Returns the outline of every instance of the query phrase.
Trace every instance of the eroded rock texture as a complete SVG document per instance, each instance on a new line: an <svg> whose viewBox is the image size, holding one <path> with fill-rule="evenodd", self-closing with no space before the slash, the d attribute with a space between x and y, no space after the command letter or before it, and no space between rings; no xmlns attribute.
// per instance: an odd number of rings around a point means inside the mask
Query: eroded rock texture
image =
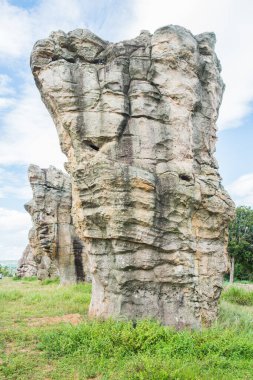
<svg viewBox="0 0 253 380"><path fill-rule="evenodd" d="M17 277L30 277L37 276L38 268L37 269L37 264L34 257L34 251L30 245L31 244L28 244L25 249L21 258L18 263L18 267L16 273Z"/></svg>
<svg viewBox="0 0 253 380"><path fill-rule="evenodd" d="M214 52L215 36L211 32L194 36L186 29L176 26L167 26L156 31L153 35L144 30L136 39L113 44L104 41L89 31L79 29L69 33L59 32L52 33L49 38L36 42L32 53L31 65L34 76L42 97L54 120L59 136L62 150L68 157L67 169L73 178L75 190L75 222L82 237L86 241L91 267L93 284L90 316L135 318L152 317L170 325L199 327L203 324L209 324L216 317L217 303L222 287L222 278L227 266L226 246L227 242L227 224L233 213L233 204L221 185L221 181L214 156L216 136L216 122L224 88L220 75L220 64Z"/></svg>
<svg viewBox="0 0 253 380"><path fill-rule="evenodd" d="M24 206L32 217L33 227L29 233L30 248L33 252L33 257L37 265L37 276L41 279L59 276L62 283L70 283L78 281L84 281L87 273L87 257L82 243L76 234L73 226L71 213L72 207L72 196L71 181L69 177L59 170L51 166L47 169L42 169L34 165L30 165L28 172L29 179L33 193L33 199Z"/></svg>

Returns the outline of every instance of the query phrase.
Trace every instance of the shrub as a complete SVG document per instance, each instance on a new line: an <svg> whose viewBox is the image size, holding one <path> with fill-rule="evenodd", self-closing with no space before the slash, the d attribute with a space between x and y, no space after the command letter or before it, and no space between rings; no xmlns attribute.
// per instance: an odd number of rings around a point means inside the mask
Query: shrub
<svg viewBox="0 0 253 380"><path fill-rule="evenodd" d="M60 279L57 277L55 278L48 278L41 281L41 284L44 285L58 284L60 283Z"/></svg>
<svg viewBox="0 0 253 380"><path fill-rule="evenodd" d="M37 277L36 276L28 277L23 277L15 276L11 279L14 281L21 281L30 282L37 281Z"/></svg>

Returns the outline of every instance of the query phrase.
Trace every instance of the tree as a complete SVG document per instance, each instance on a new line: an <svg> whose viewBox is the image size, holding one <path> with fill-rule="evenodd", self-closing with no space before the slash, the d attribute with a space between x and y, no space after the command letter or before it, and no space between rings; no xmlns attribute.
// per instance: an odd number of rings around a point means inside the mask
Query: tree
<svg viewBox="0 0 253 380"><path fill-rule="evenodd" d="M6 277L11 277L12 275L10 268L6 267L8 266L2 266L0 263L0 274L1 274Z"/></svg>
<svg viewBox="0 0 253 380"><path fill-rule="evenodd" d="M228 252L230 257L231 263L230 278L230 282L233 282L235 277L241 280L253 280L253 210L249 207L241 206L236 209L236 215L234 220L230 223L229 230Z"/></svg>

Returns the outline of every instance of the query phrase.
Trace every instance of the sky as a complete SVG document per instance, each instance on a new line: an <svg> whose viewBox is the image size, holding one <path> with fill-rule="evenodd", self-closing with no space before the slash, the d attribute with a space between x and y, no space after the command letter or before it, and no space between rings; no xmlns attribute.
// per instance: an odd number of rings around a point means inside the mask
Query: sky
<svg viewBox="0 0 253 380"><path fill-rule="evenodd" d="M47 37L53 30L62 30L66 32L79 28L87 28L106 40L114 42L135 37L144 29L154 32L159 27L170 24L181 25L191 30L194 35L207 31L214 31L217 38L216 51L223 67L222 75L226 88L218 122L218 138L216 156L218 160L223 183L237 205L253 206L253 72L252 68L253 56L252 42L253 38L253 0L92 0L0 0L0 260L19 259L28 241L28 231L31 226L30 217L24 209L23 204L31 199L31 192L27 179L27 167L31 162L45 168L51 165L61 168L66 160L65 156L61 153L55 127L41 99L33 80L29 64L30 54L34 43L39 39Z"/></svg>

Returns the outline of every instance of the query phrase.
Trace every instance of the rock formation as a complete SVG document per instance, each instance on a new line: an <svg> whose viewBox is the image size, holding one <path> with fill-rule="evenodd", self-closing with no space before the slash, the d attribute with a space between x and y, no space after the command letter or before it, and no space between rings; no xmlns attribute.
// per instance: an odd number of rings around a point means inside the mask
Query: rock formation
<svg viewBox="0 0 253 380"><path fill-rule="evenodd" d="M87 257L82 243L76 234L72 222L71 209L72 211L72 194L71 181L69 176L51 166L47 169L40 169L38 166L30 165L28 172L29 179L33 193L33 199L25 205L25 209L28 211L32 218L33 226L29 233L30 248L33 253L33 258L37 265L37 275L39 279L59 276L62 284L71 283L78 281L84 281L87 273Z"/></svg>
<svg viewBox="0 0 253 380"><path fill-rule="evenodd" d="M92 275L92 298L90 308L90 316L136 319L146 317L155 318L168 325L198 327L209 324L216 318L218 301L222 287L223 275L227 267L227 225L233 214L234 205L223 188L214 156L216 136L216 122L224 88L220 75L221 67L214 51L215 37L214 33L205 33L195 36L182 27L170 25L159 29L152 35L144 30L137 38L113 44L103 40L87 30L78 29L66 34L60 31L52 33L49 38L36 42L31 57L32 72L43 99L55 122L62 150L68 158L66 168L74 181L74 192L75 224L88 252Z"/></svg>
<svg viewBox="0 0 253 380"><path fill-rule="evenodd" d="M37 269L37 264L34 257L34 252L30 244L28 244L25 249L21 258L18 263L18 267L16 273L17 277L30 277L37 276L38 268Z"/></svg>

